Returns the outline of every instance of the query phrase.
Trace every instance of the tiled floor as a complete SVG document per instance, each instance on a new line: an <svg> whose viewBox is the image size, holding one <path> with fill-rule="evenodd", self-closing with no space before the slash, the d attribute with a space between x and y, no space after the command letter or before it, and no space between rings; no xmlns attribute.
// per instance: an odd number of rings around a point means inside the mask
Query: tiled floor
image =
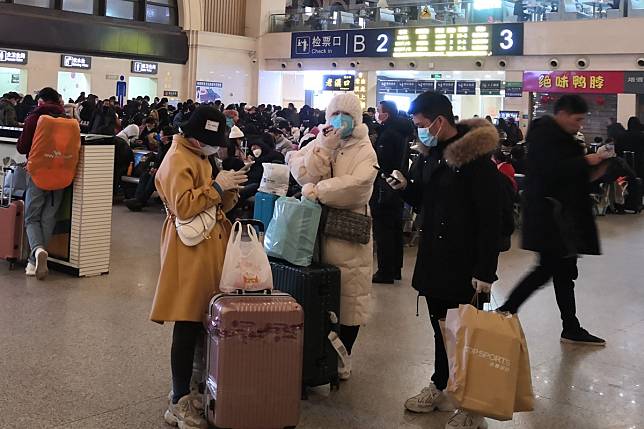
<svg viewBox="0 0 644 429"><path fill-rule="evenodd" d="M121 207L115 207L111 273L107 276L80 280L56 273L43 282L25 278L20 271L9 272L7 264L0 262L0 428L71 428L76 429L111 428L166 428L162 416L169 387L169 353L171 326L160 326L147 320L158 271L158 236L163 217L157 210L134 214ZM516 415L512 422L490 422L490 428L578 429L623 429L644 427L644 288L640 269L644 263L644 216L626 215L600 219L605 256L583 258L580 262L581 277L577 287L579 315L586 329L608 339L608 347L599 350L559 345L560 321L551 287L538 292L522 310L521 317L529 344L537 402L535 412ZM449 416L445 413L423 416L404 413L402 403L427 383L432 371L433 345L426 310L421 304L421 317L415 317L416 295L409 285L416 249L408 249L403 281L397 285L374 287L373 318L361 332L354 353L354 375L337 393L319 388L303 406L300 428L374 428L443 428ZM500 265L500 281L495 287L496 300L500 302L534 259L530 253L516 250L503 255Z"/></svg>

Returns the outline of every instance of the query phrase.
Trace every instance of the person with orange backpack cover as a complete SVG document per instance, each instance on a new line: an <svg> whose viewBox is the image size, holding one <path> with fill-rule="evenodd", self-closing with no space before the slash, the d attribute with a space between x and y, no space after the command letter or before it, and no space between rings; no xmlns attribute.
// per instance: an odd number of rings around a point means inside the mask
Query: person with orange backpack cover
<svg viewBox="0 0 644 429"><path fill-rule="evenodd" d="M26 272L26 276L35 276L40 280L44 279L48 272L47 262L48 254L45 249L52 235L56 222L56 214L63 199L64 189L72 183L75 174L80 152L80 129L78 121L66 117L60 95L53 88L47 87L40 91L37 98L38 106L25 120L24 128L17 142L17 151L27 156L27 184L25 196L25 225L30 248L30 254Z"/></svg>

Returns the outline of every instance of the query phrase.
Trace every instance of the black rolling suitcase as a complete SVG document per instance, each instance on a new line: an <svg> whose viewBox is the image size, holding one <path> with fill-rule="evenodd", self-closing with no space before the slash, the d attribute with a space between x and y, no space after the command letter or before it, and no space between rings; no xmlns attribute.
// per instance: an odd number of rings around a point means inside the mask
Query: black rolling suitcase
<svg viewBox="0 0 644 429"><path fill-rule="evenodd" d="M643 198L644 188L642 179L638 177L633 178L629 178L628 181L627 194L624 203L624 210L640 213L644 207L643 206ZM624 158L630 167L636 172L635 157L635 153L631 151L624 151Z"/></svg>
<svg viewBox="0 0 644 429"><path fill-rule="evenodd" d="M339 332L340 296L340 269L330 265L315 263L308 267L300 267L278 259L270 258L273 277L274 288L280 291L288 293L303 307L305 318L304 327L303 388L331 384L331 389L337 389L339 385L339 379L337 370L338 362L338 356L328 337L331 331ZM302 389L305 397L306 390Z"/></svg>

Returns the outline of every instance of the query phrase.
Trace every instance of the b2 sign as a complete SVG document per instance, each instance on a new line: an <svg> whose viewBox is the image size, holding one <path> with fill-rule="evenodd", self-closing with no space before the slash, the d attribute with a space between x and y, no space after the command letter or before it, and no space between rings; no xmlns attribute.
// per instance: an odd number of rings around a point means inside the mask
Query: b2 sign
<svg viewBox="0 0 644 429"><path fill-rule="evenodd" d="M292 33L291 50L291 58L329 58L352 57L390 57L392 53L395 34L393 29L367 29L365 30L347 30Z"/></svg>

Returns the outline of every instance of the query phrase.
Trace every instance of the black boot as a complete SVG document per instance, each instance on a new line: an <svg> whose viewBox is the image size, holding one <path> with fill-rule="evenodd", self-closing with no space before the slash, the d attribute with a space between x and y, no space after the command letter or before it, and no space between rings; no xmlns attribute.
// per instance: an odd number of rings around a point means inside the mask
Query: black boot
<svg viewBox="0 0 644 429"><path fill-rule="evenodd" d="M135 198L131 199L129 199L124 201L124 202L130 211L137 212L143 211L142 210L145 205Z"/></svg>

